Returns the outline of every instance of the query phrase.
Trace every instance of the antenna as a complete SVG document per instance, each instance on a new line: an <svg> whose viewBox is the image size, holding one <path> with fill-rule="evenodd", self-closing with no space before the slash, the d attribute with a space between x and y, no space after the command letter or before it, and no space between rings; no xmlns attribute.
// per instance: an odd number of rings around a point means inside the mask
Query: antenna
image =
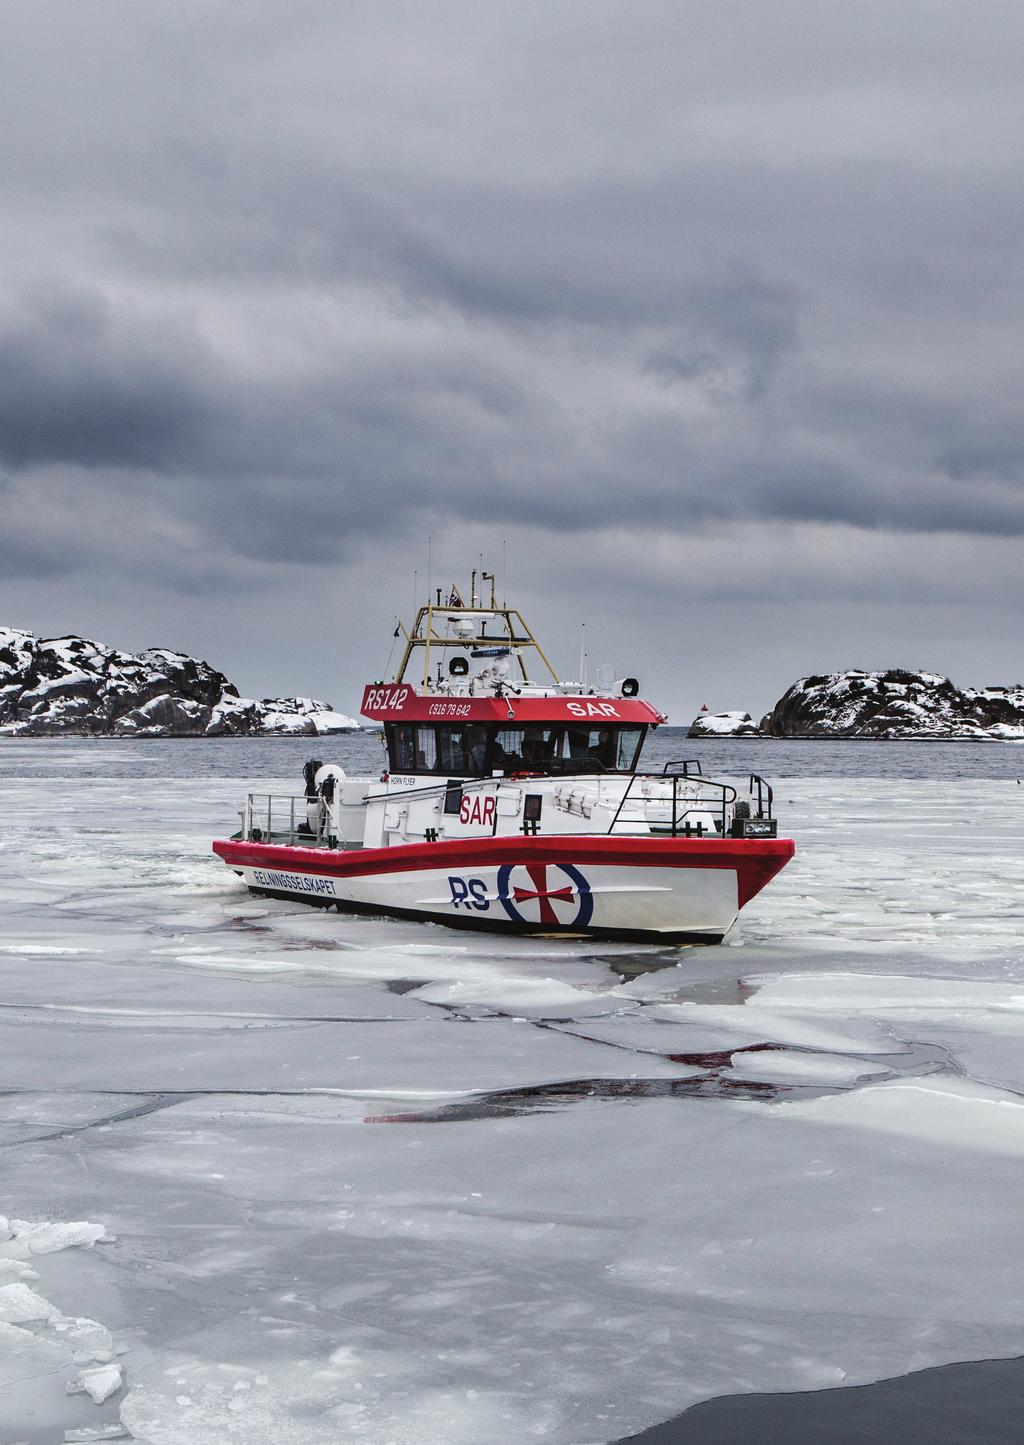
<svg viewBox="0 0 1024 1445"><path fill-rule="evenodd" d="M428 533L427 544L427 596L429 601L432 589L432 537Z"/></svg>
<svg viewBox="0 0 1024 1445"><path fill-rule="evenodd" d="M503 589L503 607L507 607L507 539L502 538L502 567Z"/></svg>
<svg viewBox="0 0 1024 1445"><path fill-rule="evenodd" d="M581 624L580 650L579 676L581 688L583 684L585 659L585 631L586 625L585 622Z"/></svg>

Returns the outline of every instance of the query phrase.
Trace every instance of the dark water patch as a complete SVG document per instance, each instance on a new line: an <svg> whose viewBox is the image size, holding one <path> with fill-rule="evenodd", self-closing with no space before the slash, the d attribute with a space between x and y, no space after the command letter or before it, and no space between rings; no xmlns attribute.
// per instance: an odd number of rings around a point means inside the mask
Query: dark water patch
<svg viewBox="0 0 1024 1445"><path fill-rule="evenodd" d="M648 951L639 950L635 953L608 955L595 954L591 961L596 964L607 968L625 981L631 981L649 974L677 967L694 945L680 944L668 949L658 946Z"/></svg>
<svg viewBox="0 0 1024 1445"><path fill-rule="evenodd" d="M480 1093L437 1107L366 1117L366 1123L448 1123L523 1116L530 1113L559 1111L583 1100L632 1101L657 1098L680 1098L754 1100L767 1103L789 1102L843 1094L866 1084L883 1083L894 1078L917 1077L947 1070L949 1059L945 1049L931 1045L914 1045L901 1055L857 1056L856 1061L885 1071L861 1075L850 1084L832 1085L813 1081L761 1080L736 1076L731 1070L731 1059L738 1054L797 1052L811 1056L833 1057L827 1050L799 1049L768 1043L739 1048L682 1055L666 1055L674 1062L702 1069L701 1075L678 1078L645 1078L575 1080Z"/></svg>
<svg viewBox="0 0 1024 1445"><path fill-rule="evenodd" d="M1019 1445L1024 1438L1024 1358L951 1364L868 1385L801 1393L736 1395L703 1402L668 1422L617 1441L613 1445L755 1445Z"/></svg>
<svg viewBox="0 0 1024 1445"><path fill-rule="evenodd" d="M683 1002L710 1005L742 1005L758 992L758 987L747 982L743 978L732 976L695 980L682 980L678 991L670 997L659 998L658 1002Z"/></svg>
<svg viewBox="0 0 1024 1445"><path fill-rule="evenodd" d="M385 988L390 992L400 996L411 992L418 988L426 986L430 979L406 979L385 980Z"/></svg>
<svg viewBox="0 0 1024 1445"><path fill-rule="evenodd" d="M709 1075L699 1077L646 1079L640 1078L579 1080L482 1093L429 1109L366 1117L366 1123L448 1123L523 1116L528 1114L559 1111L582 1101L631 1101L680 1097L706 1099L723 1098L774 1101L815 1098L845 1091L833 1087L760 1081Z"/></svg>

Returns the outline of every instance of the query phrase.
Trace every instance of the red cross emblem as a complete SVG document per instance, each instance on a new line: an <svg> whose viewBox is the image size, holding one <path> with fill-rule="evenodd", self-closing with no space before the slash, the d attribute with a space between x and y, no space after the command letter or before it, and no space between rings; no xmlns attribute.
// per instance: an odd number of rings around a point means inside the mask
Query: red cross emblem
<svg viewBox="0 0 1024 1445"><path fill-rule="evenodd" d="M569 886L552 889L547 888L547 864L526 864L526 870L533 885L532 890L514 886L512 896L515 904L534 899L538 900L540 911L540 922L549 925L557 924L559 920L551 904L551 899L571 903L575 895L573 888Z"/></svg>
<svg viewBox="0 0 1024 1445"><path fill-rule="evenodd" d="M498 902L514 925L535 930L539 928L587 929L593 915L594 901L590 883L581 870L569 862L546 864L538 863L502 864L497 871L496 888ZM515 886L512 876L521 870L527 874L531 887ZM549 868L567 880L556 887L548 884ZM520 904L538 904L539 919L532 917L533 909L520 912ZM568 911L563 908L559 917L554 905L569 905Z"/></svg>

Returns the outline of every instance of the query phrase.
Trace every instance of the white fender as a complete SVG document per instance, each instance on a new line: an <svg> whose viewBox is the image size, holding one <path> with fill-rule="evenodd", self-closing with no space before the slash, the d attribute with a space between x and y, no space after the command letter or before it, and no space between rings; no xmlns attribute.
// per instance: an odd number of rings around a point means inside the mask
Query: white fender
<svg viewBox="0 0 1024 1445"><path fill-rule="evenodd" d="M340 796L340 789L347 776L346 772L340 765L329 763L321 766L314 775L314 785L318 793L323 793L327 791L325 785L329 779L336 779L334 791L336 796Z"/></svg>
<svg viewBox="0 0 1024 1445"><path fill-rule="evenodd" d="M326 816L324 832L329 835L337 836L339 832L339 823L342 788L347 776L345 770L338 764L324 764L314 774L314 786L317 795L316 800L307 803L307 820L311 829L317 833L321 805L324 806Z"/></svg>

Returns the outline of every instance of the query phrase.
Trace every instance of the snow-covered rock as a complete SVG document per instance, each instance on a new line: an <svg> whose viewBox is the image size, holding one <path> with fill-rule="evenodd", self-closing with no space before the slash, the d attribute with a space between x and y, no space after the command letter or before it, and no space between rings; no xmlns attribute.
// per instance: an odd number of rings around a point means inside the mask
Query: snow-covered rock
<svg viewBox="0 0 1024 1445"><path fill-rule="evenodd" d="M40 639L22 629L0 628L0 735L212 736L238 734L302 734L314 736L358 729L359 721L336 712L329 703L306 697L253 699L239 697L238 689L209 664L174 650L155 648L133 655L80 636Z"/></svg>
<svg viewBox="0 0 1024 1445"><path fill-rule="evenodd" d="M688 731L688 738L712 737L760 736L762 732L749 713L738 711L717 713L702 712L695 718Z"/></svg>
<svg viewBox="0 0 1024 1445"><path fill-rule="evenodd" d="M946 677L928 672L896 669L872 672L857 670L802 678L790 688L761 723L761 732L776 737L928 738L1024 739L1024 685L960 689Z"/></svg>

